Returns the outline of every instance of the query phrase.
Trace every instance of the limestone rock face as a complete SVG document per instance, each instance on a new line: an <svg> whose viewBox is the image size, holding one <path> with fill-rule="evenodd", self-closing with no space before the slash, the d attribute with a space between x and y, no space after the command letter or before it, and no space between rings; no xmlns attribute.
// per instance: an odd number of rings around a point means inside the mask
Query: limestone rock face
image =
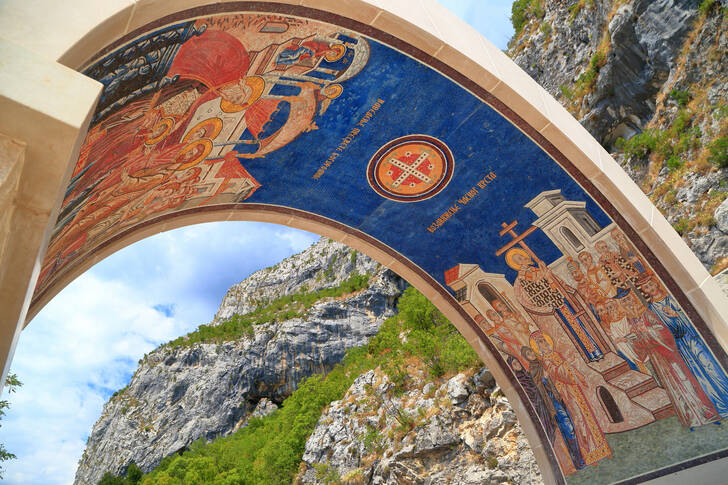
<svg viewBox="0 0 728 485"><path fill-rule="evenodd" d="M728 133L725 108L728 104L728 19L722 11L728 7L727 0L717 1L708 11L701 13L695 0L596 0L590 1L561 0L542 2L543 16L531 15L530 21L509 46L508 54L571 112L593 136L606 147L679 232L704 265L715 272L728 266L728 233L725 221L725 210L719 207L728 195L728 168L719 168L708 162L708 148L715 139ZM628 139L646 130L661 134L675 130L670 151L656 145L647 156L625 156L615 143L618 138ZM593 74L591 84L584 79ZM675 128L686 120L684 127Z"/></svg>
<svg viewBox="0 0 728 485"><path fill-rule="evenodd" d="M589 97L590 111L581 119L584 126L599 139L604 142L610 142L632 130L638 131L653 117L655 107L654 99L662 85L677 66L676 58L697 14L694 2L687 0L638 0L619 8L607 27L612 48L598 78L595 92Z"/></svg>
<svg viewBox="0 0 728 485"><path fill-rule="evenodd" d="M471 485L490 483L517 483L521 485L535 485L543 482L532 452L518 424L513 410L496 385L490 373L484 368L473 376L459 374L446 381L431 381L421 378L412 390L401 396L393 394L394 384L378 369L367 372L356 379L341 401L335 401L324 411L306 445L301 470L296 482L307 484L321 484L335 478L345 482L379 484L407 483L424 484L453 483Z"/></svg>
<svg viewBox="0 0 728 485"><path fill-rule="evenodd" d="M274 266L256 272L242 282L232 286L225 296L213 320L214 325L230 318L234 313L245 314L253 310L261 303L265 303L279 297L305 291L313 291L336 286L345 280L355 271L361 274L372 273L379 267L378 263L338 243L323 238L300 253L286 259ZM381 302L391 304L390 300Z"/></svg>
<svg viewBox="0 0 728 485"><path fill-rule="evenodd" d="M593 5L574 10L575 1L544 2L545 14L541 22L552 26L548 36L541 30L529 32L518 40L510 49L513 60L554 96L568 102L561 87L569 87L588 69L592 57L605 42L610 45L607 57L599 72L594 91L585 99L577 114L583 125L601 142L610 142L620 136L641 131L654 114L656 94L676 67L678 54L698 12L694 0L634 0L618 5L612 0L594 0ZM533 27L538 26L538 20L532 20Z"/></svg>
<svg viewBox="0 0 728 485"><path fill-rule="evenodd" d="M300 291L308 285L309 289L337 286L355 271L372 273L369 288L338 298L321 300L299 318L255 326L252 336L226 342L176 347L162 346L145 357L126 388L116 394L104 407L101 417L94 426L78 468L75 483L79 485L95 485L106 470L120 475L133 460L145 473L149 471L165 457L186 448L197 439L209 440L229 434L245 425L249 417L269 414L293 391L304 377L327 371L343 359L346 349L364 344L376 333L384 319L394 314L396 301L405 285L399 277L362 255L357 255L342 245L323 239L305 251L284 261L274 270L260 271L229 290L214 321L219 323L237 313L252 311L259 302L267 302L280 296Z"/></svg>

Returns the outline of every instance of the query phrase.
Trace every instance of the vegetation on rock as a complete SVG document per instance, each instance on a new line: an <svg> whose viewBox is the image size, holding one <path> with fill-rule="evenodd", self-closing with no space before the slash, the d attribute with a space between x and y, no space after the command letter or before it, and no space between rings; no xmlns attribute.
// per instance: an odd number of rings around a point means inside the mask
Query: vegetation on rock
<svg viewBox="0 0 728 485"><path fill-rule="evenodd" d="M217 343L234 340L244 337L252 337L254 332L253 326L278 321L282 321L304 316L306 311L319 301L326 298L334 298L368 288L370 274L362 275L354 272L349 278L336 287L327 288L312 292L301 292L280 297L267 304L260 306L253 311L244 315L235 314L229 319L218 325L202 325L195 331L171 341L165 345L172 348L187 346L203 343Z"/></svg>
<svg viewBox="0 0 728 485"><path fill-rule="evenodd" d="M526 24L534 17L540 19L544 17L544 10L542 4L542 0L515 0L511 8L511 22L515 32L515 36L518 36L523 30Z"/></svg>
<svg viewBox="0 0 728 485"><path fill-rule="evenodd" d="M641 160L654 153L660 160L665 161L669 169L673 170L680 168L683 164L679 157L691 149L700 148L702 132L699 126L693 124L695 115L690 109L682 109L677 114L675 118L667 129L647 129L627 140L619 137L616 142L617 148L622 150L626 157L633 160Z"/></svg>
<svg viewBox="0 0 728 485"><path fill-rule="evenodd" d="M248 425L230 436L217 439L209 443L199 440L183 453L165 458L155 470L143 477L139 483L143 485L185 485L278 484L290 482L298 471L307 438L313 430L325 406L341 398L357 377L364 372L378 367L386 374L400 392L407 390L408 368L414 362L421 362L432 377L445 375L475 366L479 362L479 358L461 335L427 299L410 287L399 300L399 314L385 321L377 335L371 339L368 345L349 350L343 362L325 375L317 375L304 380L293 394L284 401L280 409L268 416L251 419ZM365 438L374 450L378 443L375 429ZM346 287L351 291L357 284L352 283ZM322 476L327 474L327 470L321 470ZM404 422L403 427L413 424ZM118 485L111 482L103 485Z"/></svg>
<svg viewBox="0 0 728 485"><path fill-rule="evenodd" d="M121 477L117 477L108 472L104 474L98 485L138 485L144 475L136 464L132 462L127 468L125 476Z"/></svg>
<svg viewBox="0 0 728 485"><path fill-rule="evenodd" d="M18 387L22 386L22 382L18 379L16 374L8 374L5 383L5 392L9 394L15 392ZM8 451L2 443L0 443L0 463L16 458L16 455ZM5 410L9 408L10 404L8 400L0 400L0 418L5 415ZM0 466L0 481L3 477L4 469Z"/></svg>

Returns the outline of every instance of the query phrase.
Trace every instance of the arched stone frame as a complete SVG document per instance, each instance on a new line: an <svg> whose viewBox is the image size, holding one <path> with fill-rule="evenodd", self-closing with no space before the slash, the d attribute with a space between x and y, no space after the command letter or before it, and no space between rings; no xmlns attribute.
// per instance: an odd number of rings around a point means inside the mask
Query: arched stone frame
<svg viewBox="0 0 728 485"><path fill-rule="evenodd" d="M553 472L560 468L550 446L541 446L545 439L539 426L534 426L532 419L539 419L530 413L530 406L523 404L527 398L520 386L514 385L501 359L493 357L498 353L480 327L447 290L414 263L393 249L365 233L320 215L286 207L264 204L245 203L194 208L158 217L122 233L106 241L90 253L88 258L79 262L52 287L32 302L28 321L63 288L98 262L126 247L153 235L186 226L208 222L233 221L252 221L278 224L315 233L344 244L370 257L384 266L394 271L424 295L446 316L466 339L493 374L499 386L513 407L536 458L546 483L563 483L563 478Z"/></svg>
<svg viewBox="0 0 728 485"><path fill-rule="evenodd" d="M680 302L693 309L691 317L698 314L724 348L728 348L728 325L723 315L728 314L728 301L697 258L644 194L598 142L552 97L503 53L472 28L434 0L415 0L416 9L410 0L275 0L268 2L211 2L207 0L187 0L183 2L110 0L101 5L89 1L89 9L78 4L76 18L62 29L53 22L71 17L65 5L49 5L43 16L37 16L37 6L31 2L13 0L6 3L0 11L0 29L4 37L35 52L40 52L73 69L81 68L89 59L125 38L133 37L135 31L166 17L171 20L189 15L188 9L203 8L210 13L229 11L257 11L288 12L316 19L323 16L355 26L364 34L379 33L383 41L389 42L403 52L430 65L477 95L516 124L522 131L539 144L577 180L589 186L587 192L599 191L615 211L609 213L641 251L649 247L648 253L665 268L669 290L686 295ZM30 36L34 32L48 32L45 36Z"/></svg>
<svg viewBox="0 0 728 485"><path fill-rule="evenodd" d="M728 307L716 284L663 217L606 152L561 106L497 49L439 5L429 0L418 2L420 8L412 8L412 2L385 0L380 5L356 0L341 2L315 0L259 2L234 2L212 3L194 0L175 3L151 0L127 4L110 2L104 6L112 15L102 14L70 32L61 46L73 46L66 50L56 48L59 62L77 69L102 48L134 35L135 30L149 23L188 16L187 8L205 7L207 12L256 10L285 12L340 24L382 40L438 70L478 96L508 118L566 169L597 201L610 207L609 214L650 262L693 320L699 322L707 340L714 336L725 349L728 333L723 315L728 315ZM477 327L442 288L363 235L353 236L347 231L310 216L295 215L288 209L259 208L260 212L246 210L246 219L281 223L318 232L350 245L400 273L427 296L451 319L490 367L514 406L548 482L559 482L559 476L549 474L547 462L553 465L552 457L539 444L542 440L531 424L518 392L510 383ZM74 270L74 274L134 240L181 225L221 219L225 211L189 211L164 221L148 221L143 230L120 237ZM34 301L30 311L31 316L51 297L49 293ZM43 40L35 39L29 49L44 50ZM230 210L225 219L237 218L238 211ZM69 274L55 289L59 289L73 278ZM36 25L35 31L46 31L49 26ZM19 33L15 26L10 28L10 38ZM57 36L50 36L51 41L58 41Z"/></svg>

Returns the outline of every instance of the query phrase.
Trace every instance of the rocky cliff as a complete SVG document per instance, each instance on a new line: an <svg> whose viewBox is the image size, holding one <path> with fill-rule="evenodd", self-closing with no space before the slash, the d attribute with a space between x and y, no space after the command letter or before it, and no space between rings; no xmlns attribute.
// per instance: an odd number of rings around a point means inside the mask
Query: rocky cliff
<svg viewBox="0 0 728 485"><path fill-rule="evenodd" d="M728 266L728 30L728 0L708 0L517 0L514 5L517 32L508 50L510 56L565 106L615 157L679 232L707 268L716 273Z"/></svg>
<svg viewBox="0 0 728 485"><path fill-rule="evenodd" d="M284 260L274 266L259 271L229 289L222 302L213 320L213 325L230 318L234 314L247 314L259 306L267 304L277 298L302 292L314 292L321 289L334 287L340 284L355 272L362 274L368 273L372 274L379 271L379 265L371 259L344 246L326 239L321 240L298 254ZM381 300L381 303L392 305L392 300Z"/></svg>
<svg viewBox="0 0 728 485"><path fill-rule="evenodd" d="M363 345L378 329L382 321L394 313L396 301L404 286L402 280L370 259L336 243L323 239L305 251L285 260L275 267L256 272L240 284L233 286L224 298L211 326L219 326L236 315L249 314L283 297L338 287L355 273L370 275L367 288L337 297L319 298L306 309L294 308L295 317L253 325L242 337L231 340L218 338L211 342L197 341L193 344L188 343L195 333L160 347L144 357L127 387L116 393L104 407L102 415L93 428L77 471L75 484L95 485L106 470L120 475L133 460L146 473L164 457L184 449L200 437L206 440L229 434L244 425L250 416L269 413L289 394L304 377L325 372L342 360L347 348ZM291 317L290 303L283 314Z"/></svg>
<svg viewBox="0 0 728 485"><path fill-rule="evenodd" d="M533 454L518 424L513 410L496 385L491 373L485 367L475 372L457 374L448 380L425 378L422 369L411 369L411 381L405 394L397 395L394 385L380 369L371 370L357 378L342 400L333 402L323 414L307 443L297 483L364 483L378 485L399 483L472 485L488 483L515 483L521 485L533 485L543 483Z"/></svg>

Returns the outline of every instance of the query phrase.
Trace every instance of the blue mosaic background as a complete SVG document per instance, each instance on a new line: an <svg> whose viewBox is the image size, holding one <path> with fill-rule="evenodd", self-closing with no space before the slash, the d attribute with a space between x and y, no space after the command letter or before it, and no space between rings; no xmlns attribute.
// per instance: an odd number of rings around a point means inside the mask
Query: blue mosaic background
<svg viewBox="0 0 728 485"><path fill-rule="evenodd" d="M609 225L610 219L571 177L523 133L494 110L455 83L416 61L370 39L371 57L363 71L344 83L344 91L316 121L319 130L303 134L293 142L264 158L243 160L244 167L263 185L246 202L277 204L313 212L341 222L367 233L399 251L444 285L444 271L460 263L478 263L488 272L504 273L511 283L517 274L494 252L511 238L498 236L502 223L519 222L515 232L522 233L536 218L535 213L523 206L542 191L560 189L567 200L586 201L588 211L601 226ZM452 149L455 162L453 179L444 190L431 199L410 203L394 202L380 196L367 184L366 165L378 149L392 139L409 134L427 134L440 139ZM378 98L386 101L377 113L318 180L311 177ZM496 172L496 179L433 234L425 229L490 171ZM540 231L536 231L525 240L547 264L561 256L560 250Z"/></svg>

